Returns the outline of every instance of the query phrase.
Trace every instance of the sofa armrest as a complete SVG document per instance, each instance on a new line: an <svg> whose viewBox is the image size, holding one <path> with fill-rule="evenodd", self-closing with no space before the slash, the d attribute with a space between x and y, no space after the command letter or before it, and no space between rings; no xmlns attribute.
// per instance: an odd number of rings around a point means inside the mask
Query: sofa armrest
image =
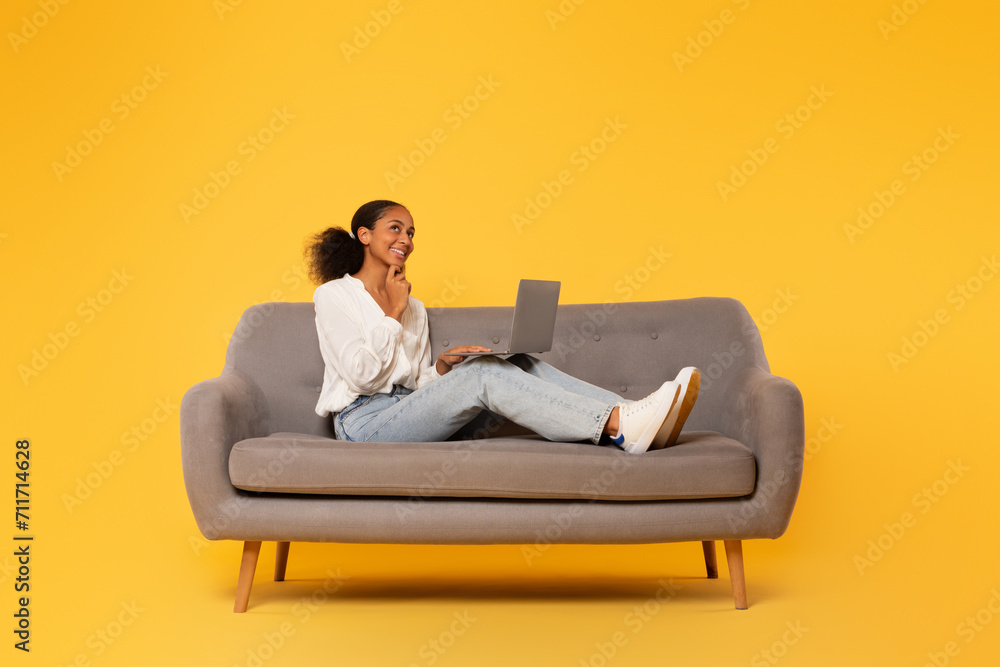
<svg viewBox="0 0 1000 667"><path fill-rule="evenodd" d="M203 381L190 388L183 397L180 410L181 446L183 473L188 497L199 529L207 539L216 539L243 508L248 495L232 486L229 476L228 462L231 449L235 443L245 439L265 436L270 433L270 419L266 399L260 387L248 376L238 370L228 370L218 377Z"/></svg>
<svg viewBox="0 0 1000 667"><path fill-rule="evenodd" d="M740 372L726 391L721 426L721 432L751 448L755 458L757 470L755 489L737 515L730 523L733 528L752 528L753 532L776 538L786 531L798 494L802 473L804 449L804 411L801 393L791 381L771 374L756 366L750 366Z"/></svg>

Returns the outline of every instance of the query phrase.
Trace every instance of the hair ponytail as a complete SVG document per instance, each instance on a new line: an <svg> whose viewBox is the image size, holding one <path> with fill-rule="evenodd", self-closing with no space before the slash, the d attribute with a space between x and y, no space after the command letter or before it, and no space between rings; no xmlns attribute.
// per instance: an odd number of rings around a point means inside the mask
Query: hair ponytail
<svg viewBox="0 0 1000 667"><path fill-rule="evenodd" d="M331 227L313 236L305 251L311 279L318 285L341 277L346 274L354 274L360 270L364 261L364 245L357 238L357 230L362 227L372 230L376 221L382 217L389 208L403 206L388 200L375 200L362 205L353 215L350 232L339 227Z"/></svg>
<svg viewBox="0 0 1000 667"><path fill-rule="evenodd" d="M361 267L364 257L363 246L356 238L352 238L348 232L338 227L331 227L313 236L306 252L310 277L318 285L341 277L346 273L356 273Z"/></svg>

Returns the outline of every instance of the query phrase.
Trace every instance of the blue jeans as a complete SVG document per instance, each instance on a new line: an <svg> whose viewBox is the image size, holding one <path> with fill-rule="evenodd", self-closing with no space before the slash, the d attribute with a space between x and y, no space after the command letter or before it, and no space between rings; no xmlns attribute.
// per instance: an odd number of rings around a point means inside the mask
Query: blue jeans
<svg viewBox="0 0 1000 667"><path fill-rule="evenodd" d="M531 356L520 354L504 359L493 356L473 357L455 366L450 372L414 392L397 384L391 393L360 397L334 417L334 427L338 438L351 441L418 442L443 441L456 434L470 438L506 418L552 441L599 441L605 424L613 409L623 399L613 393L572 377Z"/></svg>

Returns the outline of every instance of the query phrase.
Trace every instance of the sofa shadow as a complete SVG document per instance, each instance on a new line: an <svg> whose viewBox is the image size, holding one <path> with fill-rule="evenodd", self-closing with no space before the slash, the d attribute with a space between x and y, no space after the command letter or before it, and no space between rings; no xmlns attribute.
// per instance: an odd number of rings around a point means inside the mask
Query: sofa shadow
<svg viewBox="0 0 1000 667"><path fill-rule="evenodd" d="M524 577L471 575L465 576L435 575L416 577L400 577L382 576L375 578L350 577L329 593L322 579L287 579L283 582L261 581L255 583L249 610L258 609L272 604L281 606L299 603L325 606L346 601L367 601L398 602L435 600L492 601L498 602L539 603L574 601L617 601L643 604L648 601L671 602L701 602L718 605L720 612L733 610L732 592L728 578L709 579L704 576L620 577L602 575L595 577ZM754 589L751 595L751 606L765 601L772 596L765 585Z"/></svg>

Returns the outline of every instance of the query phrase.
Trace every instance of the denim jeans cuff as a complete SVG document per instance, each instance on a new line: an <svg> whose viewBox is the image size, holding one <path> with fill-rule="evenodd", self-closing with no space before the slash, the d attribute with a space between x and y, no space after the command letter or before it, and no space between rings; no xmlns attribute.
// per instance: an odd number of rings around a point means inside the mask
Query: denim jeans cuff
<svg viewBox="0 0 1000 667"><path fill-rule="evenodd" d="M612 411L617 406L609 405L608 406L603 414L599 419L597 425L596 432L590 440L595 444L600 444L600 442L604 427L608 420Z"/></svg>

